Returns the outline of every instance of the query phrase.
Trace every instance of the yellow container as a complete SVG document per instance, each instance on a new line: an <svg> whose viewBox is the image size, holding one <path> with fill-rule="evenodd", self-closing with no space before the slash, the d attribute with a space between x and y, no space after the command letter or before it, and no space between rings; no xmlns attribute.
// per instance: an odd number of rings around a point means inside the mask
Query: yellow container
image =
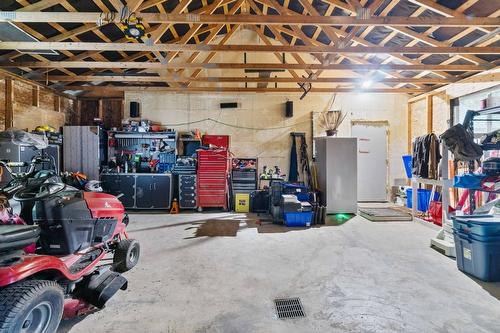
<svg viewBox="0 0 500 333"><path fill-rule="evenodd" d="M235 196L235 212L244 213L245 213L249 212L250 208L250 195L247 193L236 193Z"/></svg>

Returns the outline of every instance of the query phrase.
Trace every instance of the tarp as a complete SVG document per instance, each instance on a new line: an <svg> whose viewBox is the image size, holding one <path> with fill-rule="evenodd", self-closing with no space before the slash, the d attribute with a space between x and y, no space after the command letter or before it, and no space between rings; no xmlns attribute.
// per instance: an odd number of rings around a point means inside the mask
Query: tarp
<svg viewBox="0 0 500 333"><path fill-rule="evenodd" d="M35 147L38 149L44 149L48 147L48 142L47 138L43 135L36 134L13 128L0 132L0 140L4 141L6 140L10 141L16 145L23 146L30 146Z"/></svg>

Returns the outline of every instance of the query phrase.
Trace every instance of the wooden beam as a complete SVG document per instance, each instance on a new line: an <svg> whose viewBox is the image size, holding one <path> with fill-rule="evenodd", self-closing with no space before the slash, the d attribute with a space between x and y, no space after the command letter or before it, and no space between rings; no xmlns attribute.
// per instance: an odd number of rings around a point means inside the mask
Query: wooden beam
<svg viewBox="0 0 500 333"><path fill-rule="evenodd" d="M33 4L31 4L17 10L17 12L32 12L41 11L61 3L61 0L43 0L37 2Z"/></svg>
<svg viewBox="0 0 500 333"><path fill-rule="evenodd" d="M32 106L37 107L39 107L39 96L40 90L39 86L33 86L32 89Z"/></svg>
<svg viewBox="0 0 500 333"><path fill-rule="evenodd" d="M407 105L407 154L412 155L412 113L411 106L412 104L408 102Z"/></svg>
<svg viewBox="0 0 500 333"><path fill-rule="evenodd" d="M432 133L433 129L433 97L432 95L428 95L427 98L427 133Z"/></svg>
<svg viewBox="0 0 500 333"><path fill-rule="evenodd" d="M225 52L284 52L307 53L331 53L364 54L376 53L389 54L421 54L425 53L434 54L500 54L500 47L407 47L393 46L389 47L371 46L370 47L358 46L343 48L327 46L311 45L304 46L290 45L225 45L179 44L156 44L150 45L139 43L103 43L81 42L0 42L0 50L11 50L15 49L24 50L47 50L45 49L79 51L85 50L116 51L129 51L133 52L148 51L153 52L157 51L208 52L212 51Z"/></svg>
<svg viewBox="0 0 500 333"><path fill-rule="evenodd" d="M178 92L245 92L256 93L260 92L265 93L303 93L303 90L299 88L255 88L221 87L161 87L157 86L153 87L137 86L66 86L63 90L72 91L104 91L108 90L115 91L155 91ZM421 93L429 91L425 89L403 88L394 89L388 88L379 89L377 88L359 90L359 88L312 88L310 92L317 93L349 92L370 93Z"/></svg>
<svg viewBox="0 0 500 333"><path fill-rule="evenodd" d="M87 51L74 56L65 60L72 61L80 61L90 57L94 57L95 55L100 53L100 51ZM143 56L149 57L149 52L142 52L138 54L141 56L136 55L130 56L120 60L125 61L130 61L134 60ZM146 33L151 34L163 27L163 25L158 25L152 28L146 28ZM202 7L191 12L193 14L201 14L205 13L206 8ZM127 42L127 39L124 37L115 42ZM236 0L224 0L223 4L231 3ZM209 8L210 6L206 7Z"/></svg>
<svg viewBox="0 0 500 333"><path fill-rule="evenodd" d="M500 19L488 17L469 17L465 18L451 17L401 17L395 16L381 17L373 16L366 19L359 19L354 16L328 16L306 15L249 15L199 14L199 15L175 13L164 14L160 13L147 13L141 12L136 15L149 24L161 23L166 24L182 23L187 24L211 24L286 25L302 25L331 26L335 25L362 26L429 26L452 27L469 27L473 26L484 27L495 27L500 26ZM38 22L83 23L96 23L102 13L94 12L10 12L2 11L0 15L0 22L4 21L23 22L29 23ZM111 23L119 23L120 18L117 14Z"/></svg>
<svg viewBox="0 0 500 333"><path fill-rule="evenodd" d="M103 103L103 99L99 99L98 102L98 118L102 120L104 119L104 114Z"/></svg>
<svg viewBox="0 0 500 333"><path fill-rule="evenodd" d="M0 68L0 78L4 78L6 80L10 78L11 79L17 81L22 82L30 86L37 86L39 87L41 91L50 91L50 93L58 95L69 99L76 100L76 97L72 95L66 94L52 88L46 86L35 81L26 79L20 76L13 73Z"/></svg>
<svg viewBox="0 0 500 333"><path fill-rule="evenodd" d="M47 79L54 82L79 81L77 82L165 82L170 81L183 82L187 82L191 81L196 82L272 82L285 83L308 82L339 83L358 83L365 79L363 77L351 78L320 77L316 78L290 77L226 77L203 77L191 78L177 75L161 76L137 76L105 75L100 76L80 76L76 77L66 76L49 76ZM455 82L457 79L439 78L384 78L376 81L376 83L413 83L436 84L441 84ZM39 80L45 80L43 77Z"/></svg>
<svg viewBox="0 0 500 333"><path fill-rule="evenodd" d="M54 111L56 112L60 112L61 108L60 107L61 105L60 100L60 96L55 95L54 98Z"/></svg>
<svg viewBox="0 0 500 333"><path fill-rule="evenodd" d="M15 68L19 67L42 68L92 68L109 69L113 68L132 69L173 69L190 68L213 69L290 69L303 70L308 69L313 70L317 69L330 70L350 70L361 71L384 70L433 71L482 71L493 68L495 66L479 65L442 65L422 64L418 65L408 64L336 64L316 64L264 63L194 63L184 62L163 64L158 62L132 62L128 61L108 62L82 61L46 61L42 62L0 62L0 68Z"/></svg>
<svg viewBox="0 0 500 333"><path fill-rule="evenodd" d="M14 103L14 94L13 79L11 78L6 78L5 81L5 120L4 118L5 124L5 129L12 128L14 125L13 121L14 115L14 109L13 111Z"/></svg>

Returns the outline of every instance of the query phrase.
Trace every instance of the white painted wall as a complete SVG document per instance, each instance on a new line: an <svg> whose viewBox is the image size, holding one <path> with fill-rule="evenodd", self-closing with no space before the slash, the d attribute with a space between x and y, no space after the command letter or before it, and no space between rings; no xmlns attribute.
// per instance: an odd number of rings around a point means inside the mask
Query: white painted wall
<svg viewBox="0 0 500 333"><path fill-rule="evenodd" d="M241 157L258 156L260 167L279 165L288 175L291 138L290 131L306 132L311 147L313 112L326 111L330 106L332 94L309 94L300 102L298 94L288 95L248 93L236 94L187 94L149 91L125 92L126 110L131 100L141 102L142 117L167 125L181 131L197 128L211 134L231 134L231 147L234 154ZM406 152L407 132L407 95L397 94L339 93L333 108L344 110L348 115L339 132L339 136L350 136L351 120L387 120L390 125L390 145L389 150L390 166L390 180L405 177L401 157ZM261 38L253 31L244 28L238 30L226 44L263 44ZM252 63L281 63L281 57L271 53L263 53L247 52L247 62ZM219 52L209 62L226 62L243 63L243 55L226 52ZM217 70L212 69L201 71L200 76L244 76L243 70ZM359 77L362 83L361 74L348 71L323 71L322 77ZM286 100L294 101L294 118L283 117ZM189 125L173 126L177 124L194 122L209 118L218 120L237 127L226 126L209 121ZM218 105L222 102L238 102L239 108L221 110ZM244 87L244 83L217 83L221 87ZM182 54L171 63L185 62L191 53ZM319 62L310 55L301 54L302 59L308 63ZM291 77L288 72L275 72L272 76ZM192 75L194 70L189 69L177 74L185 76ZM280 87L298 87L293 83L279 83ZM328 83L317 83L314 87L333 87ZM195 61L202 62L207 55L205 51ZM291 55L287 55L286 62L297 63ZM322 135L323 130L315 128L315 135ZM352 84L345 87L355 88L359 84ZM297 71L298 75L305 75L305 71ZM255 87L257 83L249 83L248 87ZM260 130L238 128L236 127L256 128ZM374 83L374 89L381 84ZM197 87L204 84L196 82ZM212 42L217 43L220 37ZM258 74L247 74L252 77Z"/></svg>
<svg viewBox="0 0 500 333"><path fill-rule="evenodd" d="M289 133L293 131L306 132L309 144L312 130L312 113L324 111L330 106L331 94L310 94L300 101L297 95L257 94L188 94L140 91L140 92L125 92L126 114L131 101L141 102L142 117L182 131L198 128L203 132L211 134L231 134L231 149L235 156L258 156L260 166L266 165L270 166L279 165L288 175L290 147L291 142ZM334 109L341 109L349 114L339 130L339 136L350 137L352 120L388 120L390 127L389 141L390 179L405 177L401 157L406 152L407 132L406 108L408 97L403 94L384 94L346 93L337 95ZM285 103L288 99L294 102L294 118L285 118L284 113ZM220 102L238 102L238 109L219 109ZM236 127L227 126L206 120L208 117ZM315 126L315 135L323 135L323 130ZM186 124L201 120L205 121L193 124ZM247 129L239 127L254 128ZM284 128L277 127L291 126Z"/></svg>

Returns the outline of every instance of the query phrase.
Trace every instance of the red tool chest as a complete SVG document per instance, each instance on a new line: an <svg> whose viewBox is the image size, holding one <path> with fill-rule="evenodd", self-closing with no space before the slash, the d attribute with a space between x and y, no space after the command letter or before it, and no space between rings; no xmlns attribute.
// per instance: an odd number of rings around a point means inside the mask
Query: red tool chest
<svg viewBox="0 0 500 333"><path fill-rule="evenodd" d="M198 169L197 174L198 178L197 185L198 206L201 208L206 207L221 207L227 211L228 182L229 162L229 153L227 149L218 149L216 150L198 150Z"/></svg>
<svg viewBox="0 0 500 333"><path fill-rule="evenodd" d="M229 149L230 141L230 136L228 135L203 135L202 139L202 143L204 146L213 145L217 147Z"/></svg>

